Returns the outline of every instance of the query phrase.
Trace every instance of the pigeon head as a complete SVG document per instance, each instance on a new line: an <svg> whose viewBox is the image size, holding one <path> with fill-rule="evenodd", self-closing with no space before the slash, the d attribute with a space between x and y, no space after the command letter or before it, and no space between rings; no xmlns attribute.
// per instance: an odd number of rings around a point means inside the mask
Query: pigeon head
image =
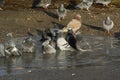
<svg viewBox="0 0 120 80"><path fill-rule="evenodd" d="M76 36L75 35L75 34L72 29L73 28L68 28L67 33L68 34Z"/></svg>
<svg viewBox="0 0 120 80"><path fill-rule="evenodd" d="M11 40L13 37L12 33L8 33L6 36L7 41L8 40Z"/></svg>
<svg viewBox="0 0 120 80"><path fill-rule="evenodd" d="M73 33L73 32L72 28L68 28L68 32L67 30L68 33Z"/></svg>
<svg viewBox="0 0 120 80"><path fill-rule="evenodd" d="M59 10L63 12L65 11L64 4L62 4L61 3L60 8Z"/></svg>
<svg viewBox="0 0 120 80"><path fill-rule="evenodd" d="M76 14L74 18L75 19L82 21L81 20L81 15L80 14Z"/></svg>
<svg viewBox="0 0 120 80"><path fill-rule="evenodd" d="M9 33L5 36L9 37L12 37L12 33Z"/></svg>
<svg viewBox="0 0 120 80"><path fill-rule="evenodd" d="M111 24L111 20L109 16L107 16L105 20L105 24L110 25Z"/></svg>

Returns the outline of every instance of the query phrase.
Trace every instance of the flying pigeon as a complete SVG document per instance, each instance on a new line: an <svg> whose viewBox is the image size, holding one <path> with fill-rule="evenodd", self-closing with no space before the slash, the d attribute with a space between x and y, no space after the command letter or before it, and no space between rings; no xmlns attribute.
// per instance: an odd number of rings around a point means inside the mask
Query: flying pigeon
<svg viewBox="0 0 120 80"><path fill-rule="evenodd" d="M76 9L87 9L89 12L89 9L93 3L93 0L83 0L83 1L75 6Z"/></svg>
<svg viewBox="0 0 120 80"><path fill-rule="evenodd" d="M63 18L64 20L67 13L67 10L65 9L64 4L61 4L59 8L58 7L57 12L59 20L60 22Z"/></svg>
<svg viewBox="0 0 120 80"><path fill-rule="evenodd" d="M107 30L108 35L109 33L110 35L110 30L113 28L114 24L112 20L111 20L109 16L108 15L105 19L104 21L103 19L103 28L106 30L105 33L106 33Z"/></svg>

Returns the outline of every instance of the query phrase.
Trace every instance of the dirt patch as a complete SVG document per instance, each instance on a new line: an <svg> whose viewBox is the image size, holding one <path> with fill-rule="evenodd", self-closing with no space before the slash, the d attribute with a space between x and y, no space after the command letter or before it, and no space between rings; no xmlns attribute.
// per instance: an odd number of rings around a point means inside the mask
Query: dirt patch
<svg viewBox="0 0 120 80"><path fill-rule="evenodd" d="M80 13L82 17L82 26L80 30L82 34L91 35L103 35L102 25L102 21L104 20L106 16L110 16L114 23L115 24L113 29L112 30L112 34L120 31L119 25L120 23L119 19L120 15L120 8L98 8L92 7L91 6L90 11L82 10L68 10L67 16L66 16L65 20L59 22L56 14L56 10L54 9L49 9L48 11L44 12L43 10L39 9L26 9L10 10L6 10L0 11L0 38L3 39L8 32L12 32L15 37L25 36L27 32L32 32L30 33L36 34L36 29L40 29L42 30L48 27L52 27L54 26L53 23L57 23L61 25L66 26L69 21L76 15L74 14Z"/></svg>

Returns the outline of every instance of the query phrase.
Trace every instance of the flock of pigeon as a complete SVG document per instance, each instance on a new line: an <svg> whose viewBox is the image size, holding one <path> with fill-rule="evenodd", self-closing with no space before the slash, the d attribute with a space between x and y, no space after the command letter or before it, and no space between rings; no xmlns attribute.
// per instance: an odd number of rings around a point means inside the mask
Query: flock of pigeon
<svg viewBox="0 0 120 80"><path fill-rule="evenodd" d="M66 50L73 51L81 51L79 52L91 51L91 49L82 49L79 43L80 43L80 40L81 36L79 30L82 24L81 20L81 16L80 14L76 14L72 20L67 24L67 26L61 29L57 26L53 28L49 28L43 31L39 31L38 29L39 34L38 35L39 37L36 41L33 36L30 33L28 37L23 39L21 43L18 43L22 46L20 47L19 48L14 40L12 33L8 33L6 36L6 38L5 43L1 43L0 46L0 57L14 56L18 56L23 54L24 53L35 53L36 51L36 47L38 42L42 43L38 46L41 46L43 55L44 54L53 54L57 52L58 50L61 51L68 51ZM103 27L106 31L109 35L110 34L110 30L113 28L114 24L112 20L111 20L109 16L104 19L106 20L103 20ZM63 4L61 4L57 11L57 13L59 17L59 21L60 21L66 17L67 12ZM78 7L90 5L93 3L93 0L82 0L84 1L76 6L77 7ZM106 5L111 2L111 0L96 0L96 3L101 3L105 5ZM46 7L44 4L45 9L47 9L48 4L48 2ZM90 9L86 7L85 7L83 8ZM104 3L102 2L104 1ZM42 3L41 5L43 5ZM51 3L51 0L50 1Z"/></svg>
<svg viewBox="0 0 120 80"><path fill-rule="evenodd" d="M75 8L80 9L85 9L89 10L89 9L92 5L93 3L98 4L103 4L104 6L108 6L109 2L110 4L112 0L83 0L82 2L76 5L75 4ZM44 9L48 9L48 8L51 4L51 0L41 0L39 4L35 5L37 7L43 7ZM62 4L61 6L63 6Z"/></svg>

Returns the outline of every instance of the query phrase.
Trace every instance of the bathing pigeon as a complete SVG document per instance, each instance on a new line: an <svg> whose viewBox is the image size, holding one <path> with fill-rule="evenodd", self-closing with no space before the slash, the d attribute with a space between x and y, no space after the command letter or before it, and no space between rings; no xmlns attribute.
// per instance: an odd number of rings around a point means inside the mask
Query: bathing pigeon
<svg viewBox="0 0 120 80"><path fill-rule="evenodd" d="M46 11L48 8L51 4L51 0L42 0L35 6L37 7L41 7L45 9Z"/></svg>
<svg viewBox="0 0 120 80"><path fill-rule="evenodd" d="M65 34L63 32L59 31L59 34L58 32L56 39L57 37L57 41L56 41L58 49L62 51L66 51L67 50L72 51L76 50L72 48L69 44L65 38Z"/></svg>
<svg viewBox="0 0 120 80"><path fill-rule="evenodd" d="M89 9L93 3L93 0L83 0L83 1L75 6L76 9L87 9L89 12Z"/></svg>
<svg viewBox="0 0 120 80"><path fill-rule="evenodd" d="M35 41L31 38L33 37L28 36L30 37L27 37L27 38L23 40L22 45L22 51L27 53L31 53L35 52Z"/></svg>
<svg viewBox="0 0 120 80"><path fill-rule="evenodd" d="M8 33L6 36L5 49L5 53L9 55L13 55L16 56L17 54L17 56L22 54L22 53L16 46L16 44L13 38L13 37L12 33Z"/></svg>
<svg viewBox="0 0 120 80"><path fill-rule="evenodd" d="M105 32L107 31L108 34L110 34L110 30L113 28L114 24L112 20L111 20L109 16L108 15L105 19L104 21L103 19L103 27L106 31Z"/></svg>
<svg viewBox="0 0 120 80"><path fill-rule="evenodd" d="M54 45L52 45L52 42L50 37L47 37L47 40L46 40L42 43L43 51L44 54L52 54L56 53L56 50Z"/></svg>
<svg viewBox="0 0 120 80"><path fill-rule="evenodd" d="M112 0L95 0L95 3L103 4L104 6L108 6L109 2L110 4Z"/></svg>
<svg viewBox="0 0 120 80"><path fill-rule="evenodd" d="M77 49L76 45L77 41L75 37L75 34L74 34L72 29L70 28L69 28L66 35L66 40L71 47L77 50Z"/></svg>
<svg viewBox="0 0 120 80"><path fill-rule="evenodd" d="M67 10L65 9L64 4L61 4L59 8L58 7L57 12L59 20L60 21L65 18L66 14L67 14Z"/></svg>
<svg viewBox="0 0 120 80"><path fill-rule="evenodd" d="M1 42L0 45L0 57L4 57L5 55L5 48L3 44Z"/></svg>
<svg viewBox="0 0 120 80"><path fill-rule="evenodd" d="M68 29L71 28L75 34L81 27L82 23L81 19L81 15L80 14L76 14L74 18L74 19L71 20L67 25L67 27L64 27L62 31L65 32L67 32Z"/></svg>

